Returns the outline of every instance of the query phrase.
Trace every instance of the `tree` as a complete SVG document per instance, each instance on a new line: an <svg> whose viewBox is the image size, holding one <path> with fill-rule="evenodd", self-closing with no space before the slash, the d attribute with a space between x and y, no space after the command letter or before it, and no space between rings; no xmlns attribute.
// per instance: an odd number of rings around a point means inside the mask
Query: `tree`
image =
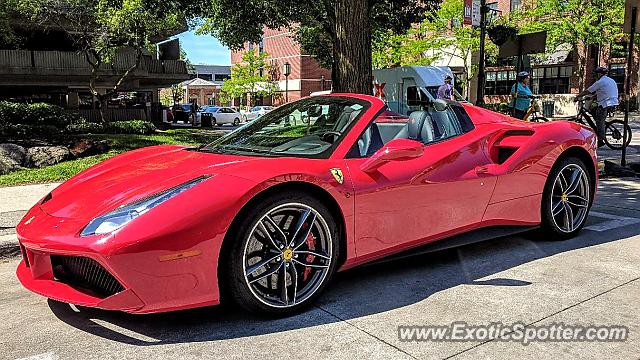
<svg viewBox="0 0 640 360"><path fill-rule="evenodd" d="M63 29L72 40L91 68L89 87L93 95L99 100L101 115L104 122L103 108L107 100L120 89L131 74L140 67L144 55L148 49L153 47L153 38L183 28L190 18L186 11L189 7L185 1L131 0L40 0L33 16L36 21L45 26L53 26L59 29ZM115 66L114 61L125 52L133 53L133 61L125 64L124 68ZM99 90L99 83L106 83L105 78L114 79L105 92Z"/></svg>
<svg viewBox="0 0 640 360"><path fill-rule="evenodd" d="M624 0L536 0L535 4L526 4L521 11L510 14L511 21L519 25L522 33L547 30L547 48L553 51L561 44L566 43L570 44L576 57L577 69L580 92L585 88L584 76L589 49L591 45L608 45L622 38L622 26L624 14Z"/></svg>
<svg viewBox="0 0 640 360"><path fill-rule="evenodd" d="M374 57L376 66L381 67L412 65L429 65L444 58L458 58L464 62L464 76L465 88L469 89L470 80L475 74L477 66L471 63L471 55L479 51L480 37L480 32L478 28L463 25L464 0L444 0L437 11L427 15L423 21L410 29L403 35L389 36L392 34L382 34L374 44ZM497 48L492 44L487 42L487 54L491 55L496 53Z"/></svg>
<svg viewBox="0 0 640 360"><path fill-rule="evenodd" d="M277 85L272 81L272 66L264 60L270 55L263 53L258 54L254 51L248 51L242 54L242 62L233 66L230 79L225 80L221 88L222 96L221 102L225 102L235 98L246 99L249 95L249 104L259 97L272 96L278 89Z"/></svg>
<svg viewBox="0 0 640 360"><path fill-rule="evenodd" d="M232 49L242 49L245 42L259 43L265 26L271 28L289 28L295 33L295 37L305 52L315 56L323 65L331 67L334 91L341 92L370 93L372 73L372 33L387 30L393 33L402 33L414 23L419 22L424 15L426 7L438 1L404 0L323 0L319 1L297 0L211 0L212 5L206 15L206 22L198 29L200 33L212 34Z"/></svg>

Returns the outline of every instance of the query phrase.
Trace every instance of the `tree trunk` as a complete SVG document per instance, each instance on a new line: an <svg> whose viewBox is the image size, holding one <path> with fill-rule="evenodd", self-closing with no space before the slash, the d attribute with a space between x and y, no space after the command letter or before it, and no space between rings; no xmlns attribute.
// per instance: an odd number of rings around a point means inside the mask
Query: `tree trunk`
<svg viewBox="0 0 640 360"><path fill-rule="evenodd" d="M334 27L335 37L333 43L333 50L334 56L332 72L333 76L333 91L367 94L372 94L372 44L368 0L334 0L333 5L333 11L335 16Z"/></svg>

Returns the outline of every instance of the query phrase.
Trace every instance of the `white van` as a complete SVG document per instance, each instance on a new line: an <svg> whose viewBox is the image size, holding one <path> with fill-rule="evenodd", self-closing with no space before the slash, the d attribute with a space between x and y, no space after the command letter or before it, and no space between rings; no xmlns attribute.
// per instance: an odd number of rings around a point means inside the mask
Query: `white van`
<svg viewBox="0 0 640 360"><path fill-rule="evenodd" d="M408 115L412 111L419 110L425 101L437 98L437 90L444 83L444 79L447 75L454 78L452 71L449 67L421 66L405 66L393 68L373 70L374 82L374 95L385 101L390 109L396 113Z"/></svg>

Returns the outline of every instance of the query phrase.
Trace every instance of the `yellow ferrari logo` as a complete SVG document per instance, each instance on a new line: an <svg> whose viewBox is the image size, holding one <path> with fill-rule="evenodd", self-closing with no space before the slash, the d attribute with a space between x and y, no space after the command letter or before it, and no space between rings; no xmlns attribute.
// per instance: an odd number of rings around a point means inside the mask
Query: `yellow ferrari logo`
<svg viewBox="0 0 640 360"><path fill-rule="evenodd" d="M283 257L285 261L291 261L293 257L293 250L289 248L287 248L283 253Z"/></svg>
<svg viewBox="0 0 640 360"><path fill-rule="evenodd" d="M329 170L335 179L339 184L343 184L344 180L344 178L342 170L339 168L333 168Z"/></svg>

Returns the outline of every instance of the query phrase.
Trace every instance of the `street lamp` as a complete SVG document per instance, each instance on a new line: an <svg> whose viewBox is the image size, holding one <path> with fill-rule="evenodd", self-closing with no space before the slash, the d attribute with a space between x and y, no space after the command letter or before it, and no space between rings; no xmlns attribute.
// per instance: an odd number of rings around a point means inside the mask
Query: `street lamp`
<svg viewBox="0 0 640 360"><path fill-rule="evenodd" d="M324 91L325 89L325 76L323 75L321 75L321 90Z"/></svg>
<svg viewBox="0 0 640 360"><path fill-rule="evenodd" d="M283 66L283 75L284 73L286 79L285 84L285 102L287 103L289 102L288 91L288 78L291 74L291 65L289 62L285 62Z"/></svg>

